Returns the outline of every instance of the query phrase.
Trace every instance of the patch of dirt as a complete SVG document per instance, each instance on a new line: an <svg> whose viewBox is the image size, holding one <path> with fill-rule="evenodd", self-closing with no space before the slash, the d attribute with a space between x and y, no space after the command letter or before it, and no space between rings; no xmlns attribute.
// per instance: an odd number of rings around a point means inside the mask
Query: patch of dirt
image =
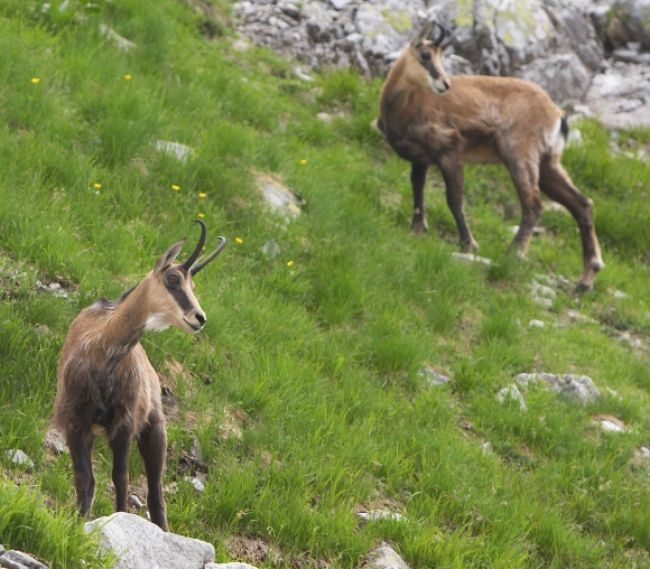
<svg viewBox="0 0 650 569"><path fill-rule="evenodd" d="M243 431L247 419L247 415L243 410L230 407L226 407L224 410L224 415L218 430L218 438L225 441L233 438L239 440L243 439Z"/></svg>
<svg viewBox="0 0 650 569"><path fill-rule="evenodd" d="M269 544L260 538L256 538L244 536L232 536L226 541L225 546L230 556L234 560L249 563L256 566L263 563L275 567L285 569L331 569L331 563L325 560L313 558L306 553L294 555L286 555L278 550L275 546Z"/></svg>

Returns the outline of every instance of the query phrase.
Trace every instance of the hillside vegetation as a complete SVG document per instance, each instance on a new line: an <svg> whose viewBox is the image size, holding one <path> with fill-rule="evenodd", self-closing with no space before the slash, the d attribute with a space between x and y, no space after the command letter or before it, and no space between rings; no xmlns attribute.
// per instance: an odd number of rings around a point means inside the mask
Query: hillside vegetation
<svg viewBox="0 0 650 569"><path fill-rule="evenodd" d="M296 78L292 63L259 49L235 50L225 2L207 19L181 0L103 0L70 2L62 13L57 2L3 0L0 11L0 543L39 555L55 568L108 567L75 514L70 456L56 456L42 447L56 385L57 358L69 324L79 310L100 297L115 298L141 278L170 244L187 235L191 244L199 232L192 220L202 213L211 236L227 235L230 244L219 260L197 276L196 294L209 318L204 332L192 337L177 330L144 336L144 345L168 389L170 442L165 480L171 530L214 543L220 560L247 559L260 567L358 567L374 545L388 540L413 568L637 568L650 566L650 467L634 453L650 439L650 343L650 164L634 157L650 140L649 131L622 132L611 151L609 134L592 121L580 124L584 142L567 150L564 162L578 186L592 198L606 265L593 292L577 297L569 286L546 309L531 301L530 282L543 274L578 279L582 260L575 222L563 212L551 210L541 216L546 232L533 240L527 262L503 257L519 215L516 195L504 169L467 169L467 216L484 255L497 261L490 267L458 261L455 229L438 174L432 172L427 192L430 232L421 238L410 235L410 172L369 126L376 115L380 84L344 71L314 75L313 83ZM604 395L584 408L540 387L526 392L527 411L495 397L520 372L586 373ZM302 216L286 225L265 208L255 182L260 173L276 176L305 200ZM100 442L94 456L98 490L93 515L111 514L110 451ZM157 139L186 143L196 151L186 163L155 150ZM592 421L595 413L611 414L627 424L627 433L607 433ZM98 31L103 22L138 45L126 53ZM32 471L10 464L5 450L20 447L36 462ZM389 510L405 517L364 523L355 515L362 510ZM425 365L452 378L445 386L431 386L419 372ZM141 460L133 451L130 472L135 492L145 486ZM281 254L269 260L260 250L269 239L278 242ZM199 494L185 476L205 475L205 491ZM597 322L573 322L565 315L574 309ZM41 290L56 282L66 297ZM316 117L320 111L335 117L329 125ZM529 328L531 318L546 322L544 328Z"/></svg>

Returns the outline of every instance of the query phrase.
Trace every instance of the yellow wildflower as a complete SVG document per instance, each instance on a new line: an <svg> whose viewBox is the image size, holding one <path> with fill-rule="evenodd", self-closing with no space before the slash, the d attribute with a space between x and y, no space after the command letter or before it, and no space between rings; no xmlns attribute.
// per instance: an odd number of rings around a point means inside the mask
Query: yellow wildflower
<svg viewBox="0 0 650 569"><path fill-rule="evenodd" d="M295 261L291 260L287 262L287 267L291 268L292 266L293 268L294 263L294 262Z"/></svg>
<svg viewBox="0 0 650 569"><path fill-rule="evenodd" d="M102 188L102 184L98 182L94 182L96 183L93 183L93 188L98 190Z"/></svg>
<svg viewBox="0 0 650 569"><path fill-rule="evenodd" d="M207 193L203 192L199 192L198 195L199 198L202 199L203 199L207 197Z"/></svg>
<svg viewBox="0 0 650 569"><path fill-rule="evenodd" d="M240 245L244 243L243 239L240 237L235 237L234 241L238 244L240 244Z"/></svg>
<svg viewBox="0 0 650 569"><path fill-rule="evenodd" d="M303 166L306 165L307 165L308 161L307 159L301 159L300 161L299 159L299 164Z"/></svg>
<svg viewBox="0 0 650 569"><path fill-rule="evenodd" d="M123 79L126 81L131 81L132 79L132 75L129 73L127 73L123 75Z"/></svg>
<svg viewBox="0 0 650 569"><path fill-rule="evenodd" d="M199 213L197 214L200 219L203 219L207 216L203 213Z"/></svg>
<svg viewBox="0 0 650 569"><path fill-rule="evenodd" d="M172 190L176 192L180 191L181 187L180 186L176 184L172 184L171 187Z"/></svg>
<svg viewBox="0 0 650 569"><path fill-rule="evenodd" d="M31 83L35 85L40 83L41 81L42 80L38 77L32 77L31 79Z"/></svg>

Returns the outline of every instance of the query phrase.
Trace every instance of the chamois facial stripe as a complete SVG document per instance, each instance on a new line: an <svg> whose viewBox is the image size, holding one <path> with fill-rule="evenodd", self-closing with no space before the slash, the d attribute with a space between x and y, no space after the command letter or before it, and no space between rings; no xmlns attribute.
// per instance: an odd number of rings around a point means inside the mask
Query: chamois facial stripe
<svg viewBox="0 0 650 569"><path fill-rule="evenodd" d="M194 307L185 291L181 289L173 290L168 289L170 293L176 302L179 306L184 312L188 311Z"/></svg>

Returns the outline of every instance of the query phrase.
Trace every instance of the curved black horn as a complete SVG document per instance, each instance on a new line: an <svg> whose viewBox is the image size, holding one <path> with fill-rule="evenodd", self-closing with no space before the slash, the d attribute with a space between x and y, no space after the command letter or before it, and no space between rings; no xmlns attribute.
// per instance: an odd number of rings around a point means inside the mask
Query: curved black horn
<svg viewBox="0 0 650 569"><path fill-rule="evenodd" d="M219 240L219 244L215 250L207 256L196 263L191 267L191 274L194 275L212 261L222 252L226 245L227 241L225 237L219 236L217 239Z"/></svg>
<svg viewBox="0 0 650 569"><path fill-rule="evenodd" d="M204 222L200 219L196 219L195 222L201 225L201 234L197 245L195 249L187 260L183 263L182 267L186 270L190 270L201 252L204 246L206 238L206 227Z"/></svg>
<svg viewBox="0 0 650 569"><path fill-rule="evenodd" d="M448 32L446 28L437 22L433 22L433 26L432 26L430 38L434 46L438 46L441 44ZM433 32L436 27L439 29L439 34L434 40L433 36Z"/></svg>

